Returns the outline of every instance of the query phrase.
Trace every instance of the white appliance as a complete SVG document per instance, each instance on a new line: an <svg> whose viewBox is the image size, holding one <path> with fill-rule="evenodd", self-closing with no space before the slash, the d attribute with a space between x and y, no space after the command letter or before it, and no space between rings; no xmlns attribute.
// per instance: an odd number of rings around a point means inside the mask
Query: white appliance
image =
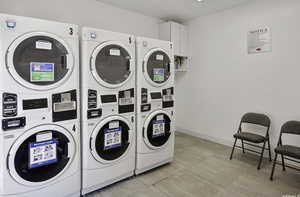
<svg viewBox="0 0 300 197"><path fill-rule="evenodd" d="M79 92L78 73L79 63L78 59L79 51L78 27L76 25L53 22L30 18L0 14L0 117L1 121L0 140L0 196L27 197L36 197L40 196L47 197L59 196L66 197L80 197L80 147Z"/></svg>
<svg viewBox="0 0 300 197"><path fill-rule="evenodd" d="M82 128L83 132L82 137L82 195L86 194L133 175L135 164L135 92L135 39L132 35L128 35L90 28L83 28L81 45L82 69L81 89L82 99Z"/></svg>
<svg viewBox="0 0 300 197"><path fill-rule="evenodd" d="M137 150L135 174L139 174L141 173L172 161L174 154L174 137L175 127L174 123L175 119L174 99L174 68L173 47L171 42L139 37L140 38L136 38L137 74L137 81L136 85L137 93Z"/></svg>

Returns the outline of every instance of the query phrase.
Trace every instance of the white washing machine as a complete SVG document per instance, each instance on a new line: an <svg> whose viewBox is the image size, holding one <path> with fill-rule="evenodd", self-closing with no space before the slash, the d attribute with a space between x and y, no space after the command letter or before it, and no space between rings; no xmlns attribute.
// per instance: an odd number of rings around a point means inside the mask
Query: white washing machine
<svg viewBox="0 0 300 197"><path fill-rule="evenodd" d="M174 104L174 63L172 43L164 41L140 37L136 38L137 80L136 86L137 92L137 150L135 174L139 174L172 161L174 154L175 111Z"/></svg>
<svg viewBox="0 0 300 197"><path fill-rule="evenodd" d="M135 164L135 41L134 36L89 28L83 28L81 45L82 67L81 93L82 95L82 128L83 132L82 139L82 195L86 194L133 175Z"/></svg>
<svg viewBox="0 0 300 197"><path fill-rule="evenodd" d="M27 197L36 197L40 196L49 197L57 196L70 197L80 197L80 113L78 108L79 98L78 68L79 63L78 59L79 51L78 27L74 25L53 22L30 18L0 14L0 116L1 120L0 141L0 196Z"/></svg>

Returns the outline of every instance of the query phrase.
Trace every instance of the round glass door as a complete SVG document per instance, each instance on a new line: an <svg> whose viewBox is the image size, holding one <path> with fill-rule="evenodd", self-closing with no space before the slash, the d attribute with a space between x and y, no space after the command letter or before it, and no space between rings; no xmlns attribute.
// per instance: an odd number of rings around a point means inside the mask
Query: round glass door
<svg viewBox="0 0 300 197"><path fill-rule="evenodd" d="M72 136L63 128L58 126L49 125L37 127L27 132L15 142L10 152L9 162L9 166L12 176L17 182L28 185L39 185L44 184L58 177L71 163L75 153L76 146Z"/></svg>
<svg viewBox="0 0 300 197"><path fill-rule="evenodd" d="M16 39L8 49L7 62L9 71L14 79L23 86L33 89L40 90L48 90L59 86L71 74L74 60L71 51L65 42L60 38L52 34L46 33L29 33Z"/></svg>
<svg viewBox="0 0 300 197"><path fill-rule="evenodd" d="M161 86L165 84L167 82L171 75L171 60L167 54L167 53L160 49L155 49L151 51L146 56L144 62L144 66L145 76L146 78L152 85L157 86Z"/></svg>
<svg viewBox="0 0 300 197"><path fill-rule="evenodd" d="M93 134L91 138L92 152L94 158L100 162L105 163L109 163L117 160L125 156L129 149L131 144L132 129L127 120L121 117L110 117L105 120L96 127Z"/></svg>
<svg viewBox="0 0 300 197"><path fill-rule="evenodd" d="M151 148L160 148L167 144L168 141L171 135L171 118L165 112L161 111L157 111L150 115L147 119L145 123L144 132L145 132L144 137L146 144Z"/></svg>
<svg viewBox="0 0 300 197"><path fill-rule="evenodd" d="M120 43L111 42L107 42L97 47L93 53L91 63L91 68L93 75L98 82L105 87L114 88L122 86L130 78L132 74L132 70L134 66L134 63L130 54L126 47Z"/></svg>

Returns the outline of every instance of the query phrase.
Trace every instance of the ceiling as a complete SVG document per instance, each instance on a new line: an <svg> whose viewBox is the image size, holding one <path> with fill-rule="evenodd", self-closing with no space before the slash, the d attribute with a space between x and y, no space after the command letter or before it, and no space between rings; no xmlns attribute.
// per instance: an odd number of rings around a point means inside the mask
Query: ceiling
<svg viewBox="0 0 300 197"><path fill-rule="evenodd" d="M252 0L204 0L203 2L199 2L196 0L97 0L97 1L105 3L121 8L141 13L145 15L156 17L163 20L172 20L180 22L184 22L197 17L210 14L226 9L234 7L247 2L249 2Z"/></svg>

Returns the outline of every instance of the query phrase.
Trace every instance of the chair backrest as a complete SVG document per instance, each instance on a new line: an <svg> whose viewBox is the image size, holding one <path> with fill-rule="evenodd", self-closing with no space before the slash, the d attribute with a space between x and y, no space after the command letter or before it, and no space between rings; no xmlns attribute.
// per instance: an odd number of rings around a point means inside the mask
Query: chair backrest
<svg viewBox="0 0 300 197"><path fill-rule="evenodd" d="M255 113L248 113L244 115L241 120L241 123L248 123L252 124L259 125L266 127L268 127L269 128L271 123L270 119L267 115Z"/></svg>
<svg viewBox="0 0 300 197"><path fill-rule="evenodd" d="M281 133L292 134L296 135L300 135L300 121L289 121L287 122L283 125L281 129Z"/></svg>

